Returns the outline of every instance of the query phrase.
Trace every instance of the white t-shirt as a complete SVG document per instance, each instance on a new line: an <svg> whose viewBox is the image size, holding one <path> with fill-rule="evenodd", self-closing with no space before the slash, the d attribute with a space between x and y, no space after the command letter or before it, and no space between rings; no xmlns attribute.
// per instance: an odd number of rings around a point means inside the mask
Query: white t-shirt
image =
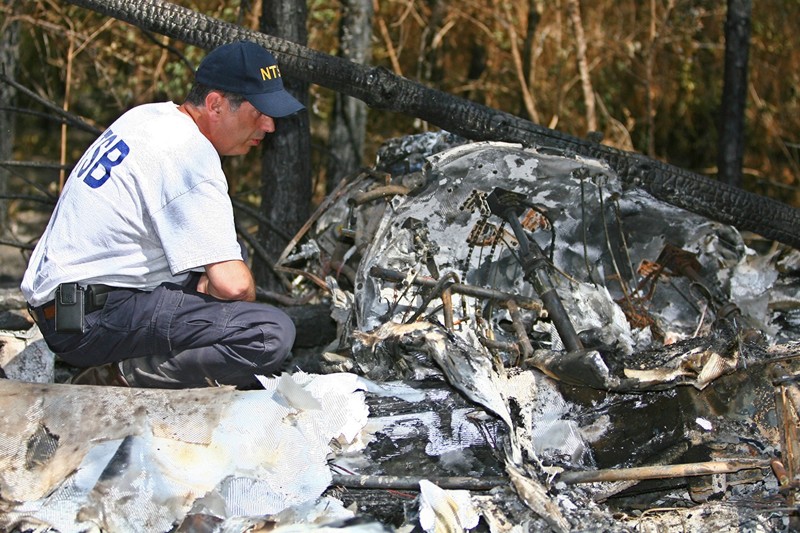
<svg viewBox="0 0 800 533"><path fill-rule="evenodd" d="M125 113L89 147L71 173L48 225L33 253L21 285L22 292L31 305L37 306L53 299L58 285L64 282L96 283L150 290L167 281L182 282L191 270L201 270L204 265L222 261L242 259L241 249L236 237L231 201L218 153L189 117L179 111L173 102L141 105Z"/></svg>

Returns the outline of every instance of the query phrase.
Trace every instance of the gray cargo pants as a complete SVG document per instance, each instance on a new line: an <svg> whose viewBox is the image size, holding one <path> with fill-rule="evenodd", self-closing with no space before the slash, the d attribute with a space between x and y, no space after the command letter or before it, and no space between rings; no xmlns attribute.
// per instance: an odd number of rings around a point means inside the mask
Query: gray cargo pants
<svg viewBox="0 0 800 533"><path fill-rule="evenodd" d="M245 387L258 386L255 374L267 375L279 372L289 354L295 338L295 328L290 318L277 308L261 303L230 301L222 301L180 285L165 283L151 292L122 289L111 292L103 308L85 315L85 333L56 333L51 320L39 325L48 345L62 360L74 366L86 367L121 361L123 372L131 386L169 388L205 387L216 383Z"/></svg>

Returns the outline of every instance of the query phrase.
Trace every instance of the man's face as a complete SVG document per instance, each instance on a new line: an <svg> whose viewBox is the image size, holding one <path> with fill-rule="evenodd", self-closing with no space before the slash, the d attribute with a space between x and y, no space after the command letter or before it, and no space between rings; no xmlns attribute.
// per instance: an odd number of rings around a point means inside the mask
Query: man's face
<svg viewBox="0 0 800 533"><path fill-rule="evenodd" d="M215 114L212 129L208 137L221 156L246 154L251 148L260 144L266 133L271 133L275 131L275 124L273 118L261 113L250 102L244 101L236 110L232 109L228 98L222 97L217 104L212 107L211 112Z"/></svg>

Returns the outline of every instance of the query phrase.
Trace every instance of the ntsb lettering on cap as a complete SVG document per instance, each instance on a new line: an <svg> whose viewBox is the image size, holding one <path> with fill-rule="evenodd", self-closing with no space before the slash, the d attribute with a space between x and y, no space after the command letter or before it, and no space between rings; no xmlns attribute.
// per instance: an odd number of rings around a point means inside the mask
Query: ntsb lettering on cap
<svg viewBox="0 0 800 533"><path fill-rule="evenodd" d="M264 67L260 68L261 75L263 80L273 79L274 78L281 77L280 71L277 65L272 65Z"/></svg>

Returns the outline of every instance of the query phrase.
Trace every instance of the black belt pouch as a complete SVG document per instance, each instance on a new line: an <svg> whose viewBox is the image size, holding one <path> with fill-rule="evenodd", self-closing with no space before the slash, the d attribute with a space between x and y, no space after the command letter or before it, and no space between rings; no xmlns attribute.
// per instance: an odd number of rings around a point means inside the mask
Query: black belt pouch
<svg viewBox="0 0 800 533"><path fill-rule="evenodd" d="M55 306L55 330L60 333L63 332L84 332L84 327L85 300L84 293L85 289L76 283L61 283L56 291Z"/></svg>

